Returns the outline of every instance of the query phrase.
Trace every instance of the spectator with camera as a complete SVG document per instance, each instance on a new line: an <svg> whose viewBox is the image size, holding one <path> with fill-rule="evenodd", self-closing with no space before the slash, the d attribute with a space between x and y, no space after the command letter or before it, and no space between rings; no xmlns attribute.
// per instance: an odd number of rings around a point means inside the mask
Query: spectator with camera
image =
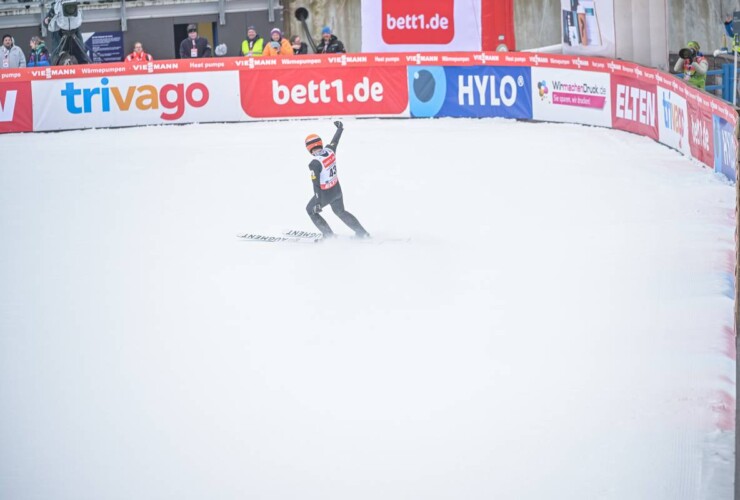
<svg viewBox="0 0 740 500"><path fill-rule="evenodd" d="M211 57L212 53L211 48L207 39L198 35L198 29L196 24L188 24L187 29L188 37L184 39L181 43L179 52L180 58L186 59L191 58L206 58Z"/></svg>
<svg viewBox="0 0 740 500"><path fill-rule="evenodd" d="M708 67L708 62L700 51L699 43L695 41L691 41L687 43L686 48L682 48L679 52L679 57L674 67L674 71L679 73L683 71L684 79L688 84L701 89L705 89Z"/></svg>
<svg viewBox="0 0 740 500"><path fill-rule="evenodd" d="M317 53L325 54L334 53L345 53L346 51L342 42L332 33L331 29L327 26L322 29L322 39L317 47Z"/></svg>
<svg viewBox="0 0 740 500"><path fill-rule="evenodd" d="M33 67L50 66L50 54L44 43L43 39L37 36L33 36L30 40L29 44L31 49L27 63L27 67Z"/></svg>
<svg viewBox="0 0 740 500"><path fill-rule="evenodd" d="M260 36L258 34L254 26L249 26L247 29L247 38L242 42L241 51L241 55L247 57L257 57L262 56L265 44L264 39Z"/></svg>
<svg viewBox="0 0 740 500"><path fill-rule="evenodd" d="M278 28L273 28L271 31L271 40L265 47L263 53L264 56L290 56L294 55L293 49L290 42L282 36L282 31Z"/></svg>
<svg viewBox="0 0 740 500"><path fill-rule="evenodd" d="M2 46L0 46L0 69L22 68L26 67L26 60L22 50L14 44L14 41L11 35L5 33L2 40Z"/></svg>
<svg viewBox="0 0 740 500"><path fill-rule="evenodd" d="M135 42L133 52L127 56L125 60L128 62L144 62L153 61L153 56L147 53L143 50L143 46L141 42Z"/></svg>

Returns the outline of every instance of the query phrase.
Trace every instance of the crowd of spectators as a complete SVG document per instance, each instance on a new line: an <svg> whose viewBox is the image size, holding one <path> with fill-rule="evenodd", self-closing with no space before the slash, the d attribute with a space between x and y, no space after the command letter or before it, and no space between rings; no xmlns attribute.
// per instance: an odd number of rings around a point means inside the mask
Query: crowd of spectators
<svg viewBox="0 0 740 500"><path fill-rule="evenodd" d="M56 14L52 8L44 21L53 37L51 51L47 47L43 39L35 35L29 40L30 50L27 60L21 48L17 46L12 36L8 34L4 35L0 49L0 69L53 65L53 56L59 45L59 28L56 23ZM298 34L287 39L279 28L272 28L268 42L258 34L254 26L248 26L245 39L241 43L240 56L248 57L302 55L310 53L308 46ZM199 36L197 24L189 24L187 28L187 37L180 43L179 57L184 59L213 57L213 52L207 38ZM344 45L332 32L329 27L323 27L321 40L315 47L316 54L345 53ZM132 52L125 57L125 61L143 62L152 61L153 56L145 51L142 43L138 41L134 43ZM227 49L223 44L216 48L215 56L225 55Z"/></svg>

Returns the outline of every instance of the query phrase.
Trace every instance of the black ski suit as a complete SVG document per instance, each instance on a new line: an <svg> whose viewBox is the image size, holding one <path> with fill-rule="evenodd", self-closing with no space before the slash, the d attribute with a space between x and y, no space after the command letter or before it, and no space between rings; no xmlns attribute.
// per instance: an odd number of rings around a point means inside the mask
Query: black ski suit
<svg viewBox="0 0 740 500"><path fill-rule="evenodd" d="M338 143L343 131L343 127L338 127L333 139L329 144L314 155L314 159L309 164L315 194L308 203L306 210L312 221L325 237L330 236L334 234L325 219L319 214L325 205L330 205L335 214L360 237L370 236L354 215L345 210L342 192L336 173L336 160L335 155ZM322 171L325 175L322 179Z"/></svg>

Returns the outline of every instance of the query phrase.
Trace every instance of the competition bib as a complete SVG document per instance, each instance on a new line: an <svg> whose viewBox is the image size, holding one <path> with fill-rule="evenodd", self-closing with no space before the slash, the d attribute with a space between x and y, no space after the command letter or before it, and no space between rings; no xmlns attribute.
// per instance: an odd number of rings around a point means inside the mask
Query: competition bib
<svg viewBox="0 0 740 500"><path fill-rule="evenodd" d="M317 155L317 159L322 163L322 170L319 177L320 187L323 190L328 190L335 186L338 182L335 154L331 150L324 149Z"/></svg>

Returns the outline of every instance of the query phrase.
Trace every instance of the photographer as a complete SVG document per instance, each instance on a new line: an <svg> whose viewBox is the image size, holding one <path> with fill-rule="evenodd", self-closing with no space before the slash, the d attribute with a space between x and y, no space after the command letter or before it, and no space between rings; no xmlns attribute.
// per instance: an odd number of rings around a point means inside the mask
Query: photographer
<svg viewBox="0 0 740 500"><path fill-rule="evenodd" d="M689 41L687 46L679 51L679 57L674 67L674 71L678 73L683 72L685 81L689 84L697 88L704 89L706 82L708 67L708 63L701 52L698 42L694 41Z"/></svg>

